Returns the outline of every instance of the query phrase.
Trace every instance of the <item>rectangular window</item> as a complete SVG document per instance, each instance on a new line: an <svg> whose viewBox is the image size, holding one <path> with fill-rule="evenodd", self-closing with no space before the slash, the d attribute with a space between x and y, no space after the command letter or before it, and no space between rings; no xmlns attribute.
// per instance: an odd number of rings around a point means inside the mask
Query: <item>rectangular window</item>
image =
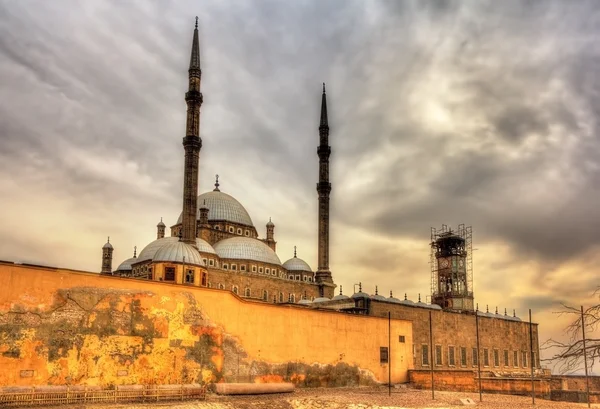
<svg viewBox="0 0 600 409"><path fill-rule="evenodd" d="M232 264L231 266L231 270L235 271L236 269L237 271L237 266L236 264Z"/></svg>
<svg viewBox="0 0 600 409"><path fill-rule="evenodd" d="M448 353L448 365L451 366L455 366L455 347L453 346L449 346Z"/></svg>
<svg viewBox="0 0 600 409"><path fill-rule="evenodd" d="M213 259L209 259L208 265L210 266L214 266L214 261Z"/></svg>
<svg viewBox="0 0 600 409"><path fill-rule="evenodd" d="M252 267L252 272L256 272L257 270L257 268L254 264Z"/></svg>
<svg viewBox="0 0 600 409"><path fill-rule="evenodd" d="M472 348L472 365L474 366L478 366L479 359L478 352L477 348Z"/></svg>
<svg viewBox="0 0 600 409"><path fill-rule="evenodd" d="M270 269L268 268L265 269L265 274L270 274Z"/></svg>
<svg viewBox="0 0 600 409"><path fill-rule="evenodd" d="M263 267L259 267L259 273L263 273Z"/></svg>
<svg viewBox="0 0 600 409"><path fill-rule="evenodd" d="M523 351L522 352L522 364L523 368L527 368L527 352Z"/></svg>
<svg viewBox="0 0 600 409"><path fill-rule="evenodd" d="M388 349L387 347L380 347L380 363L382 364L387 363L389 362Z"/></svg>
<svg viewBox="0 0 600 409"><path fill-rule="evenodd" d="M223 269L226 270L228 269L228 264L226 263L223 264Z"/></svg>
<svg viewBox="0 0 600 409"><path fill-rule="evenodd" d="M513 365L514 367L518 367L518 351L513 351Z"/></svg>
<svg viewBox="0 0 600 409"><path fill-rule="evenodd" d="M500 366L499 361L499 351L496 349L494 349L493 352L494 361L494 365L495 367L499 367Z"/></svg>
<svg viewBox="0 0 600 409"><path fill-rule="evenodd" d="M185 278L185 283L189 284L193 284L195 280L194 273L194 271L190 269L186 271Z"/></svg>
<svg viewBox="0 0 600 409"><path fill-rule="evenodd" d="M435 365L437 366L441 366L442 364L442 346L440 345L436 345L435 348Z"/></svg>
<svg viewBox="0 0 600 409"><path fill-rule="evenodd" d="M422 347L422 366L429 366L429 349L427 344L423 344Z"/></svg>
<svg viewBox="0 0 600 409"><path fill-rule="evenodd" d="M399 342L401 343L405 343L405 337L404 335L400 335L399 338Z"/></svg>
<svg viewBox="0 0 600 409"><path fill-rule="evenodd" d="M240 271L246 271L246 266L244 265L240 265Z"/></svg>
<svg viewBox="0 0 600 409"><path fill-rule="evenodd" d="M508 350L504 350L504 366L507 367L509 366L509 352Z"/></svg>
<svg viewBox="0 0 600 409"><path fill-rule="evenodd" d="M467 364L467 351L466 347L461 347L460 350L460 354L461 366L466 366Z"/></svg>
<svg viewBox="0 0 600 409"><path fill-rule="evenodd" d="M166 267L165 270L165 275L164 280L167 281L175 281L175 268L173 267Z"/></svg>
<svg viewBox="0 0 600 409"><path fill-rule="evenodd" d="M295 278L295 280L300 281L300 275L296 275Z"/></svg>
<svg viewBox="0 0 600 409"><path fill-rule="evenodd" d="M488 367L489 365L489 352L487 348L484 348L483 351L483 362L485 367Z"/></svg>

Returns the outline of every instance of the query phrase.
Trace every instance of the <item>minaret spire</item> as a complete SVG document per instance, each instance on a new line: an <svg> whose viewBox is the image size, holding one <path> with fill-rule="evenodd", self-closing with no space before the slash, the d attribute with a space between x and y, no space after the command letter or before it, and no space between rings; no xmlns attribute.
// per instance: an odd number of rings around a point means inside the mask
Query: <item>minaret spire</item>
<svg viewBox="0 0 600 409"><path fill-rule="evenodd" d="M194 246L196 245L196 231L197 225L196 221L197 209L199 154L202 144L199 134L200 108L203 101L203 97L200 91L201 76L199 43L198 36L198 19L196 16L196 23L194 31L189 70L189 88L185 95L185 99L187 106L186 135L183 139L183 144L185 152L184 177L183 202L182 223L182 231L181 238L184 242Z"/></svg>
<svg viewBox="0 0 600 409"><path fill-rule="evenodd" d="M331 152L331 148L328 141L329 131L326 100L325 84L323 82L323 89L319 130L320 144L317 150L319 161L319 182L317 183L318 201L318 268L315 276L321 296L331 298L333 295L333 288L335 287L329 267L329 200L331 189L331 185L329 181L329 159Z"/></svg>

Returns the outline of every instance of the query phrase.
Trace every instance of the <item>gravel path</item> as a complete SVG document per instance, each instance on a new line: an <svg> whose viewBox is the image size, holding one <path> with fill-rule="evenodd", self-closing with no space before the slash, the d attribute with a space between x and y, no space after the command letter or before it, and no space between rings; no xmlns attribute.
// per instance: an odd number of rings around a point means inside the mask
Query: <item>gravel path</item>
<svg viewBox="0 0 600 409"><path fill-rule="evenodd" d="M152 404L80 405L61 406L60 409L157 409L161 408L180 409L392 409L415 408L424 409L461 408L466 407L460 404L460 398L471 398L477 403L473 406L465 406L486 409L516 409L527 408L552 409L587 408L586 404L559 402L536 399L536 405L532 406L531 397L490 394L483 394L483 402L479 402L479 395L475 393L447 392L436 392L436 400L431 400L431 391L416 390L408 388L404 389L392 389L392 396L388 396L388 390L384 387L367 388L307 389L298 389L289 394L258 395L252 396L222 396L209 394L206 401L173 402ZM600 404L593 404L592 408L600 408Z"/></svg>

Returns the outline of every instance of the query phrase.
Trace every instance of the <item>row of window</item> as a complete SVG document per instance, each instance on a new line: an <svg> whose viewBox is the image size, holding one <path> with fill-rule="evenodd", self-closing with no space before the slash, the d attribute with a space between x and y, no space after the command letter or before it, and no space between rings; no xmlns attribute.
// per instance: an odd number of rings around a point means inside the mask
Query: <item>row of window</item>
<svg viewBox="0 0 600 409"><path fill-rule="evenodd" d="M289 293L286 299L283 292L279 292L278 296L273 294L272 302L275 303L279 302L280 303L289 302L294 303L296 302L296 298L295 294ZM269 292L266 290L262 290L261 297L263 301L269 301ZM248 298L252 297L252 292L250 288L246 288L244 291L244 297ZM231 286L231 291L239 296L239 287L235 285ZM218 289L225 289L225 285L220 283L217 286ZM212 283L208 281L208 287L212 289Z"/></svg>
<svg viewBox="0 0 600 409"><path fill-rule="evenodd" d="M237 228L237 234L240 235L245 235L246 237L250 237L250 231L247 229L243 231L241 228ZM228 226L228 229L223 231L226 231L232 234L236 234L236 229L232 226ZM213 226L214 230L221 230L221 226L217 225Z"/></svg>
<svg viewBox="0 0 600 409"><path fill-rule="evenodd" d="M483 348L482 363L483 367L490 367L490 358L494 367L499 367L528 368L528 352L522 350L519 356L519 351L512 351L512 366L511 363L509 350L503 350L502 355L499 349L493 349L491 356L488 348ZM457 366L457 359L460 366L466 367L468 364L467 347L459 347L458 351L454 346L448 346L446 361L447 366ZM423 344L421 353L422 361L422 366L430 366L429 348L429 344ZM441 345L435 345L435 366L441 366L444 364L443 359L443 350ZM471 348L470 362L473 367L478 366L479 355L476 348ZM537 366L535 350L532 355L533 359L533 364ZM413 357L416 361L416 345L413 353ZM458 357L455 353L458 352Z"/></svg>
<svg viewBox="0 0 600 409"><path fill-rule="evenodd" d="M298 275L286 274L281 270L278 271L276 268L263 267L261 266L251 265L251 272L256 273L269 275L287 279L299 281L312 282L313 278L309 276L297 274ZM223 262L222 267L225 270L237 271L237 264L231 263L232 264L224 263ZM246 272L246 265L242 263L239 267L239 271Z"/></svg>

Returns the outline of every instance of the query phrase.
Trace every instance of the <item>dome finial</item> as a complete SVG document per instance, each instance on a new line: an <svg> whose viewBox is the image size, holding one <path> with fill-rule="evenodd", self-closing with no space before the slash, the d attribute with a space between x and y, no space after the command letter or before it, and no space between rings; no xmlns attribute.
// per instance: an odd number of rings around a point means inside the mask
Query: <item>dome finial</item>
<svg viewBox="0 0 600 409"><path fill-rule="evenodd" d="M363 283L359 282L359 292L362 292L362 284Z"/></svg>
<svg viewBox="0 0 600 409"><path fill-rule="evenodd" d="M419 292L418 297L418 301L420 304L421 300L421 295Z"/></svg>
<svg viewBox="0 0 600 409"><path fill-rule="evenodd" d="M513 311L513 317L516 317L516 312L514 308Z"/></svg>
<svg viewBox="0 0 600 409"><path fill-rule="evenodd" d="M390 298L393 298L392 290L390 290Z"/></svg>
<svg viewBox="0 0 600 409"><path fill-rule="evenodd" d="M486 305L486 313L489 313L489 307L490 306Z"/></svg>
<svg viewBox="0 0 600 409"><path fill-rule="evenodd" d="M137 256L137 246L134 246L134 253L133 257L136 258Z"/></svg>
<svg viewBox="0 0 600 409"><path fill-rule="evenodd" d="M498 315L498 307L496 306L495 314Z"/></svg>
<svg viewBox="0 0 600 409"><path fill-rule="evenodd" d="M344 295L342 293L342 285L340 285L340 295Z"/></svg>
<svg viewBox="0 0 600 409"><path fill-rule="evenodd" d="M505 307L504 312L504 316L507 316L507 310Z"/></svg>
<svg viewBox="0 0 600 409"><path fill-rule="evenodd" d="M327 92L325 90L325 84L323 81L323 93Z"/></svg>
<svg viewBox="0 0 600 409"><path fill-rule="evenodd" d="M478 302L476 305L476 312L478 312L479 311Z"/></svg>
<svg viewBox="0 0 600 409"><path fill-rule="evenodd" d="M405 300L406 302L407 298L407 294L405 293L404 301Z"/></svg>
<svg viewBox="0 0 600 409"><path fill-rule="evenodd" d="M220 191L219 188L219 175L217 174L216 173L215 178L216 178L215 187L213 191Z"/></svg>
<svg viewBox="0 0 600 409"><path fill-rule="evenodd" d="M195 29L198 29L198 19L199 19L197 15L195 18Z"/></svg>
<svg viewBox="0 0 600 409"><path fill-rule="evenodd" d="M294 246L294 258L298 257L297 256L297 248L298 247Z"/></svg>
<svg viewBox="0 0 600 409"><path fill-rule="evenodd" d="M376 285L375 295L378 295L378 286Z"/></svg>
<svg viewBox="0 0 600 409"><path fill-rule="evenodd" d="M110 243L110 236L108 236L107 239L107 243Z"/></svg>

